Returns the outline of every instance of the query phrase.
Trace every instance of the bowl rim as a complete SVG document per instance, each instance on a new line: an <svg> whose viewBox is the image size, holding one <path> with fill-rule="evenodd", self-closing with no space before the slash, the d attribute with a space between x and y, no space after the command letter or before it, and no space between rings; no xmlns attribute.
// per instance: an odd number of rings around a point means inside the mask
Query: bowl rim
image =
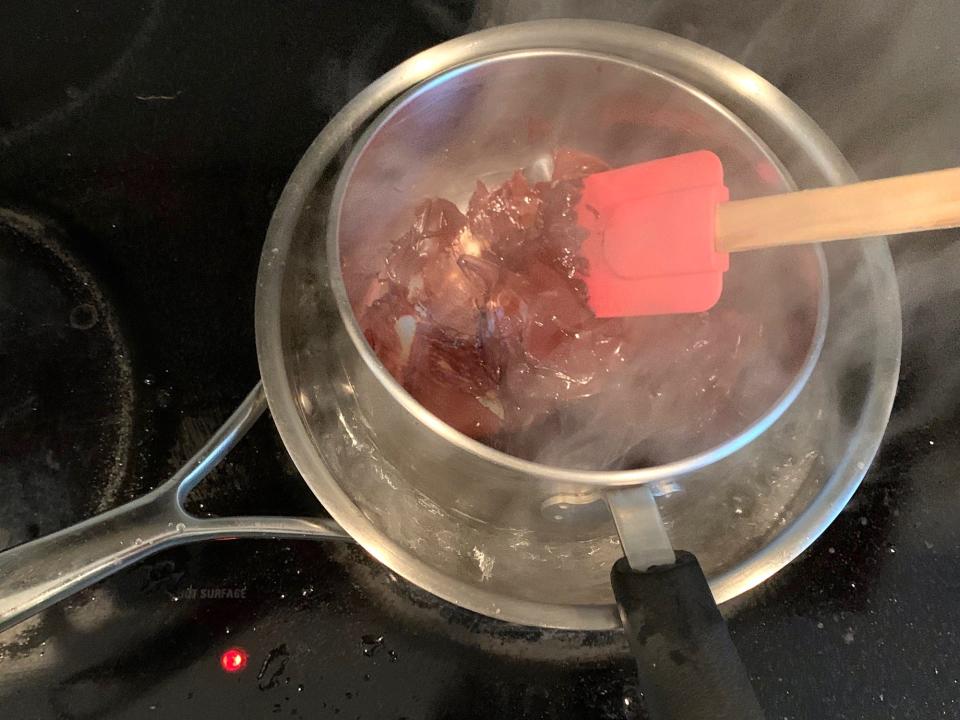
<svg viewBox="0 0 960 720"><path fill-rule="evenodd" d="M517 457L491 447L456 430L425 408L390 374L366 340L350 302L341 271L340 245L338 239L342 206L351 180L366 149L381 129L410 104L454 77L491 64L532 57L569 57L620 64L654 77L681 89L711 110L745 136L777 170L780 180L787 188L796 189L793 181L772 150L739 118L711 97L677 78L629 59L595 52L546 47L509 51L487 55L450 67L410 88L392 102L364 129L339 172L328 214L326 236L329 281L341 319L355 348L368 368L390 395L404 410L446 442L508 472L533 476L555 481L602 487L629 486L660 482L696 472L737 452L757 438L779 419L800 393L813 372L824 344L829 313L829 296L826 262L819 246L812 246L817 269L816 316L809 344L802 363L782 392L757 419L723 442L696 453L662 464L640 469L618 470L588 470L549 465Z"/></svg>

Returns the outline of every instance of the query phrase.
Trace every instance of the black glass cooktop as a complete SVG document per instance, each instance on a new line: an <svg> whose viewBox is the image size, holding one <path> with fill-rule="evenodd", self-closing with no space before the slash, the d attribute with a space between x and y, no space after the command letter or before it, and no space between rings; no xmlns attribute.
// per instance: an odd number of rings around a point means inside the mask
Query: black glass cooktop
<svg viewBox="0 0 960 720"><path fill-rule="evenodd" d="M911 4L890 0L726 4L421 0L244 3L149 1L120 4L11 0L0 13L0 332L0 549L45 534L145 492L173 472L229 414L257 380L252 313L260 248L274 203L299 156L335 110L373 78L420 49L479 27L550 15L602 17L665 29L723 51L767 76L815 117L866 177L958 164L960 7L945 0ZM327 718L642 718L631 663L619 634L538 631L489 620L448 605L406 584L351 546L310 542L238 541L205 543L161 553L0 634L0 718L157 718L297 716ZM960 452L957 419L960 282L954 232L895 245L905 309L905 364L894 419L881 453L850 506L802 558L736 604L731 630L770 718L927 718L960 716L960 537L955 469ZM195 512L322 513L293 468L269 420L264 420L190 500Z"/></svg>

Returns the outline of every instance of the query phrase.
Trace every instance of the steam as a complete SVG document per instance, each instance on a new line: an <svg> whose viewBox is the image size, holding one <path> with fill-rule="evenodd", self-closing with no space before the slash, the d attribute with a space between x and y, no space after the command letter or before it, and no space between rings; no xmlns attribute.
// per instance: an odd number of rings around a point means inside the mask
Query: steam
<svg viewBox="0 0 960 720"><path fill-rule="evenodd" d="M960 165L960 78L954 63L960 48L954 29L960 16L960 6L860 1L838 5L828 4L813 12L802 2L786 3L765 21L763 32L736 57L778 86L812 116L838 146L861 178L871 179ZM924 428L940 418L953 416L960 387L960 366L954 361L960 329L960 319L953 310L960 299L960 251L955 230L892 238L890 244L896 266L904 328L904 362L897 405L887 431L887 440ZM796 28L803 26L805 42L796 42Z"/></svg>
<svg viewBox="0 0 960 720"><path fill-rule="evenodd" d="M798 103L829 135L863 180L960 165L960 77L955 64L960 48L955 29L960 18L960 5L863 0L815 5L801 0L770 3L754 0L720 6L711 2L678 3L662 0L640 3L617 0L478 0L471 23L472 30L526 20L567 17L622 21L665 31L710 47L753 69ZM905 369L925 373L924 379L911 384L909 401L900 401L889 430L890 436L917 429L952 410L960 381L960 370L950 361L960 329L960 319L940 310L960 295L960 273L952 272L960 256L953 231L891 240L903 311ZM849 360L856 365L854 344L851 340Z"/></svg>
<svg viewBox="0 0 960 720"><path fill-rule="evenodd" d="M956 361L957 342L960 337L960 319L953 310L960 301L960 281L957 270L960 262L960 245L955 238L957 232L951 231L899 239L892 244L901 294L905 335L904 358L905 371L902 380L907 398L899 403L888 430L888 437L914 431L942 418L953 417L960 392L960 366Z"/></svg>
<svg viewBox="0 0 960 720"><path fill-rule="evenodd" d="M764 11L748 3L719 12L713 4L590 2L525 2L513 0L485 0L476 4L469 24L473 29L523 20L551 17L584 17L625 21L662 29L713 47L757 70L797 100L831 135L865 178L943 166L945 159L927 150L931 133L943 144L960 122L960 108L938 93L926 90L912 59L917 46L917 25L928 27L921 8L861 2L863 13L832 9L812 14L804 2L786 2ZM410 204L429 196L447 197L462 208L476 178L495 185L517 166L535 167L552 149L563 145L565 132L576 138L584 104L596 113L596 94L582 82L551 79L548 87L528 90L554 96L547 124L525 128L527 136L541 132L528 156L507 153L510 133L491 135L481 127L509 125L515 87L490 84L472 95L447 97L431 105L432 118L406 118L434 123L441 136L451 116L461 117L458 135L393 146L390 158L380 153L381 166L354 179L361 197L384 213L358 231L368 252L351 267L364 277L376 269L382 249L406 229ZM575 467L613 467L672 459L706 448L687 445L687 453L679 453L681 432L665 446L652 439L669 435L677 423L665 409L683 403L676 393L668 392L663 413L656 410L664 389L656 386L648 397L622 392L603 402L584 402L544 428L544 437L513 451L545 463ZM949 317L929 309L954 294L956 283L945 268L955 267L957 251L948 248L940 254L907 241L897 252L906 324L925 345L940 343L957 329ZM796 372L809 321L810 299L797 289L793 298L780 296L781 316L763 318L766 347L780 348L776 362L745 367L754 385L768 388L768 402L787 389ZM842 386L852 371L870 360L871 339L848 329L829 371L837 382L828 412L838 412L848 391ZM687 145L665 142L653 133L640 143L631 135L631 155L622 155L622 141L606 147L567 141L569 145L622 164L696 148L697 139L686 138ZM949 395L941 392L914 404L894 420L893 432L921 424L946 407ZM657 98L647 120L668 127L684 114L683 102L668 95ZM448 144L468 135L477 147L469 170ZM757 405L739 404L739 424L727 418L726 425L739 431L763 413ZM933 371L941 388L955 389L960 383L945 363L936 363ZM899 96L882 92L884 78L899 76L913 79ZM881 47L887 50L871 63L841 62L853 55L868 57ZM399 197L385 198L384 185L405 193L403 213L398 209ZM745 170L725 157L729 177ZM733 432L714 427L714 439L727 440ZM717 420L700 408L701 428ZM750 296L752 304L771 304L761 293ZM634 387L651 385L637 369ZM448 26L452 18L431 15L431 21ZM805 26L805 42L797 42L795 28ZM744 190L744 196L773 190L755 187ZM649 427L638 427L637 417L653 418ZM750 261L735 257L734 268ZM792 358L785 352L794 341ZM667 357L653 363L667 365Z"/></svg>
<svg viewBox="0 0 960 720"><path fill-rule="evenodd" d="M601 17L651 26L700 42L748 65L780 87L825 128L863 178L941 167L958 162L957 152L937 153L941 148L959 148L955 128L960 127L960 105L950 101L960 94L960 73L928 79L916 58L949 51L956 57L957 41L948 37L957 22L929 23L919 32L918 22L929 9L915 4L867 1L811 6L808 2L717 4L713 3L511 2L480 0L469 29L546 16ZM695 551L709 574L719 572L751 558L819 496L848 450L857 419L857 372L876 346L871 315L858 313L856 283L869 280L873 268L851 265L850 293L835 293L834 304L849 303L852 319L839 325L844 333L828 333L831 345L806 389L797 400L800 420L785 419L755 440L751 448L676 484L679 490L659 500L674 545ZM574 522L549 525L539 517L511 514L521 505L537 508L525 495L534 484L517 483L489 493L487 484L452 465L433 477L398 466L392 485L382 482L382 473L358 468L345 473L354 484L369 479L365 511L378 518L390 536L444 570L462 577L465 565L490 589L512 593L520 585L532 600L609 603L608 564L619 551L611 526L588 531ZM905 351L910 363L934 375L919 378L891 424L890 434L909 432L950 410L960 384L953 360L959 320L942 311L958 298L960 278L951 277L959 259L946 234L894 242L907 333ZM405 228L386 226L389 214L409 220L409 207L420 197L440 194L461 204L478 173L467 170L454 145L436 140L398 148L378 179L371 176L365 220L356 229L356 240L392 242ZM496 118L518 92L512 87L486 106L435 105L431 117L439 122L449 112L468 128L474 120ZM622 421L606 434L591 426L578 443L555 443L549 451L577 453L599 441L617 445L626 431ZM496 145L486 148L491 173L529 165L544 153L539 147L528 157L499 158ZM569 557L543 541L567 535L585 538L586 557ZM450 169L432 192L427 172L405 175L405 168ZM852 459L844 473L862 471L871 458L870 447ZM497 561L485 582L474 548ZM433 499L430 512L418 510L421 493ZM405 192L406 214L392 211ZM523 549L507 543L522 533ZM579 88L564 99L576 103ZM387 461L407 457L384 452ZM843 253L843 242L829 251Z"/></svg>

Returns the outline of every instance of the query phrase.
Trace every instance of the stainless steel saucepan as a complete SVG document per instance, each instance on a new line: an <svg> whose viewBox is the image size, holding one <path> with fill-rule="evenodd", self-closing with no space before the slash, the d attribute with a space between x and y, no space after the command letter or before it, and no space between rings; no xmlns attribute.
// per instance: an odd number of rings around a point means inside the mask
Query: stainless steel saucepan
<svg viewBox="0 0 960 720"><path fill-rule="evenodd" d="M789 367L770 403L729 430L723 441L661 466L615 471L550 466L510 457L459 434L425 411L389 376L362 338L351 309L349 281L341 272L342 258L368 243L389 242L410 204L423 196L455 197L481 176L533 163L551 148L564 145L595 152L621 164L689 149L709 148L722 157L734 198L853 181L852 173L834 146L804 113L764 80L731 60L691 43L652 30L593 21L546 21L501 27L452 40L407 60L360 93L326 126L307 151L282 194L268 231L258 276L256 326L262 382L186 467L149 495L68 529L0 553L0 628L9 626L132 562L171 545L203 539L249 536L352 539L393 570L425 589L471 610L521 624L588 629L614 628L638 609L621 594L650 595L637 570L690 563L684 553L675 564L674 546L697 554L717 603L759 584L794 558L819 535L853 494L876 451L892 405L900 354L899 302L889 251L880 239L756 254L748 271L768 276L772 300L735 294L728 301L770 324L796 328L783 336ZM332 518L194 518L183 509L183 500L268 406L292 460ZM618 599L610 586L611 566L625 554L633 571L621 562Z"/></svg>

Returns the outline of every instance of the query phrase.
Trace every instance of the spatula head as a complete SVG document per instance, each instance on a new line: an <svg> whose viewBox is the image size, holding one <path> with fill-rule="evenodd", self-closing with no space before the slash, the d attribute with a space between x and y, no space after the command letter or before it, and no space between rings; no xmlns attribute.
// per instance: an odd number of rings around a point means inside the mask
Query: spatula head
<svg viewBox="0 0 960 720"><path fill-rule="evenodd" d="M698 151L586 176L578 209L578 223L590 233L581 246L581 255L589 262L584 278L588 289L590 306L598 317L619 317L702 312L712 307L720 297L724 273L729 265L728 255L715 250L715 223L716 205L728 199L728 189L724 186L722 164L714 152Z"/></svg>

